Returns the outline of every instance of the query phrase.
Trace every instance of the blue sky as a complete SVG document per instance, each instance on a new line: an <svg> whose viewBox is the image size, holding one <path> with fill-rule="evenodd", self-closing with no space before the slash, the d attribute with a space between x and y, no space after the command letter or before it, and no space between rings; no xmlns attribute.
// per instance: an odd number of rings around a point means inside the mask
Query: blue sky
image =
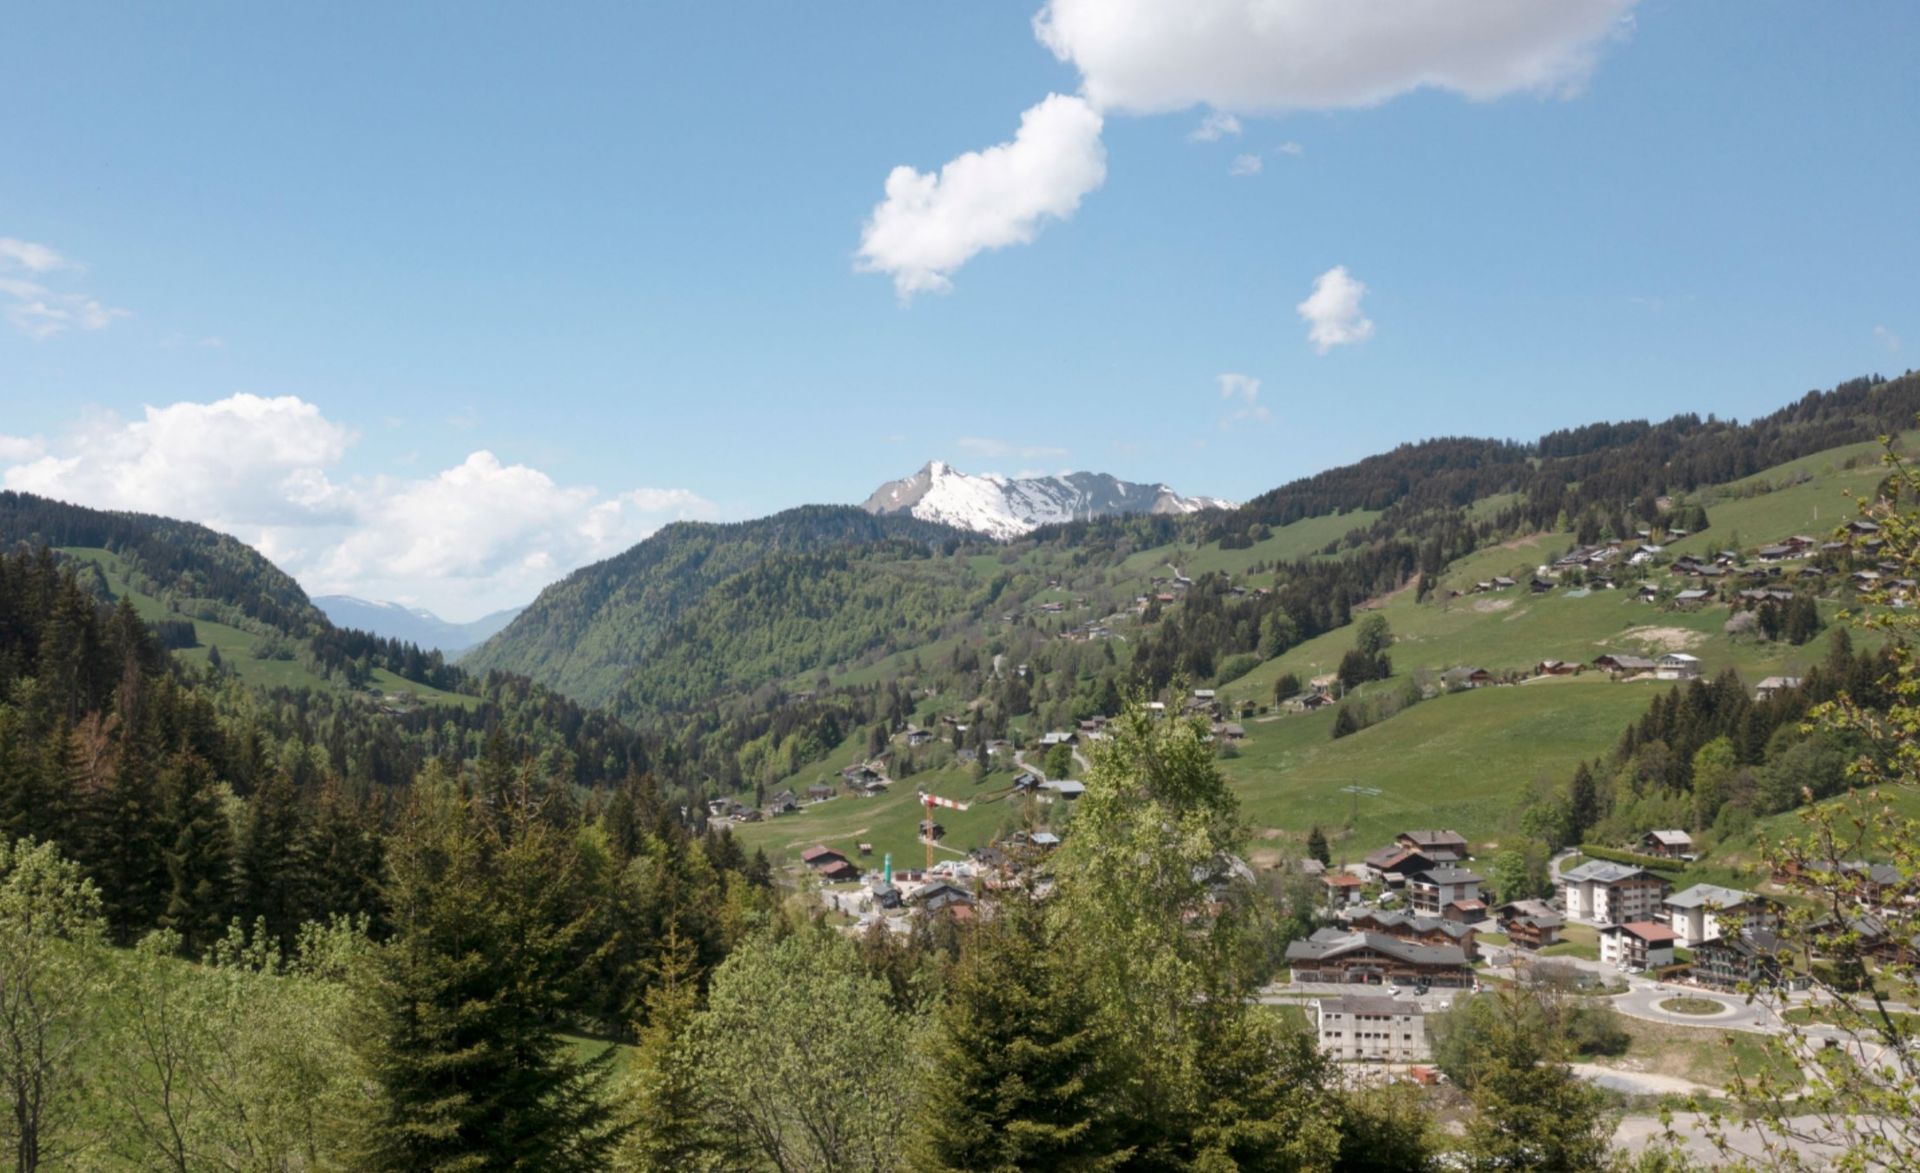
<svg viewBox="0 0 1920 1173"><path fill-rule="evenodd" d="M1056 0L1062 54L1035 37L1037 1L828 4L260 6L33 5L7 14L13 117L0 121L0 370L0 465L9 484L102 504L187 513L261 543L311 587L417 600L459 618L527 597L543 582L676 516L744 518L805 501L849 501L937 456L970 471L1090 468L1234 498L1403 442L1441 433L1531 437L1556 426L1692 410L1747 417L1856 374L1905 370L1920 343L1919 74L1905 58L1920 39L1920 8L1902 0L1823 5L1755 0L1568 0L1588 25L1515 30L1514 0L1445 4L1446 35L1355 38L1331 0L1292 0L1284 41L1114 49L1100 19L1149 23L1174 0L1112 0L1095 15ZM896 255L859 272L864 229L896 165L925 172L1005 141L1050 93L1093 121L1029 143L1043 176L987 177L984 198L1071 211L996 226L965 192L913 231L1031 235L939 269L939 289L900 296ZM1333 305L1336 344L1318 348L1298 307L1336 267L1365 290ZM1233 112L1239 131L1194 141L1212 106ZM1257 0L1191 0L1228 14Z"/></svg>

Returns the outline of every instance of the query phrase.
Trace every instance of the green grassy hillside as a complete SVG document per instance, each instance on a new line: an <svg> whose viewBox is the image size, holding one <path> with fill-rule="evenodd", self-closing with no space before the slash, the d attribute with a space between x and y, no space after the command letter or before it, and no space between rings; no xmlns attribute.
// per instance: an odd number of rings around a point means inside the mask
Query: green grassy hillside
<svg viewBox="0 0 1920 1173"><path fill-rule="evenodd" d="M60 555L97 566L116 597L127 597L144 620L191 620L199 645L171 653L182 662L204 668L212 650L217 648L222 665L247 685L262 688L329 688L335 685L319 675L298 654L290 658L255 657L255 649L269 641L264 633L251 631L201 616L191 600L164 600L137 588L120 555L98 548L65 547L59 550ZM439 690L405 679L384 668L374 668L370 685L385 694L410 695L422 703L453 704L470 707L480 703L477 697Z"/></svg>
<svg viewBox="0 0 1920 1173"><path fill-rule="evenodd" d="M1311 825L1328 830L1338 856L1355 859L1410 823L1446 825L1487 843L1509 828L1516 795L1533 783L1561 784L1577 762L1605 754L1667 683L1612 681L1592 673L1436 697L1338 742L1329 736L1334 713L1268 715L1245 721L1249 738L1221 762L1268 857L1294 850ZM1450 564L1426 602L1404 589L1378 602L1396 637L1391 652L1397 681L1465 665L1521 675L1548 658L1586 664L1607 650L1648 655L1684 650L1700 658L1708 675L1732 668L1750 683L1768 675L1801 675L1825 656L1824 640L1801 647L1726 634L1728 607L1715 603L1693 611L1640 602L1632 589L1527 591L1527 577L1574 544L1571 533L1543 533L1495 544ZM1876 444L1856 444L1818 454L1683 498L1708 506L1711 529L1674 545L1677 551L1718 549L1736 542L1749 548L1798 532L1827 533L1851 512L1847 492L1869 492L1882 476ZM1240 576L1263 562L1313 552L1372 516L1350 515L1295 522L1249 549L1223 551L1176 543L1136 551L1108 569L1103 582L1115 597L1146 590L1149 577L1218 569ZM848 848L861 839L917 854L913 833L920 811L907 794L879 800L839 799L771 824L741 829L743 839L785 857L817 840ZM1303 681L1332 674L1353 643L1353 628L1340 628L1288 650L1218 689L1228 705L1271 706L1276 679L1289 672ZM913 663L937 665L968 637L950 637L897 652L833 679L877 683L900 676ZM945 821L954 847L967 847L1019 820L971 813ZM977 562L1042 574L1063 565L1059 551L1039 548ZM840 753L786 781L796 788L833 777L864 748L850 741ZM1446 598L1498 574L1521 582L1506 591ZM960 772L950 772L932 787L961 797L972 789ZM1831 582L1819 608L1828 621L1848 599ZM1739 845L1729 844L1731 868L1747 863ZM1495 512L1506 503L1491 500L1473 511ZM1128 644L1122 635L1116 660L1123 664Z"/></svg>

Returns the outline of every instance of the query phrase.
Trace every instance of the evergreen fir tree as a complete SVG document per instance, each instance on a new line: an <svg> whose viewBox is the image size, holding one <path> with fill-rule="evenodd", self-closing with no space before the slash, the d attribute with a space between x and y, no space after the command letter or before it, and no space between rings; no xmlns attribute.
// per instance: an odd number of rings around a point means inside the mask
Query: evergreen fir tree
<svg viewBox="0 0 1920 1173"><path fill-rule="evenodd" d="M640 1173L674 1173L711 1167L716 1153L703 1112L704 1103L694 1059L685 1041L698 1006L698 978L694 946L671 928L656 959L649 967L644 1022L640 1027L636 1067L637 1123L625 1150L629 1164Z"/></svg>
<svg viewBox="0 0 1920 1173"><path fill-rule="evenodd" d="M168 894L160 925L178 934L186 955L194 956L223 935L232 905L233 851L230 828L211 769L200 757L184 751L175 755L161 775L159 791L162 826L162 854L168 878Z"/></svg>
<svg viewBox="0 0 1920 1173"><path fill-rule="evenodd" d="M306 886L301 864L302 817L289 779L280 771L268 775L249 801L246 821L236 855L235 913L247 924L264 919L269 934L284 947L291 944L307 903Z"/></svg>
<svg viewBox="0 0 1920 1173"><path fill-rule="evenodd" d="M1571 842L1582 842L1587 831L1596 824L1600 816L1596 782L1591 767L1584 760L1577 767L1570 785L1568 795L1568 819Z"/></svg>
<svg viewBox="0 0 1920 1173"><path fill-rule="evenodd" d="M1316 860L1323 865L1329 865L1331 861L1330 848L1326 837L1317 824L1311 827L1306 846L1309 857Z"/></svg>
<svg viewBox="0 0 1920 1173"><path fill-rule="evenodd" d="M935 1085L921 1103L919 1167L928 1170L1095 1170L1115 1167L1125 1154L1116 1148L1094 1002L1032 899L1010 891L994 919L977 928L950 977L932 1045Z"/></svg>
<svg viewBox="0 0 1920 1173"><path fill-rule="evenodd" d="M129 942L156 925L167 906L171 883L160 837L161 813L145 736L139 732L124 734L118 757L105 780L83 797L78 857L100 888L110 930L116 941Z"/></svg>
<svg viewBox="0 0 1920 1173"><path fill-rule="evenodd" d="M397 932L360 975L360 1019L355 1048L375 1096L359 1137L356 1167L371 1170L520 1168L563 1171L601 1169L619 1135L604 1095L612 1051L586 1062L573 1058L555 1030L567 950L578 923L570 913L571 873L564 844L526 803L524 789L507 791L507 806L478 813L457 782L436 767L416 783L412 809L394 844L389 898Z"/></svg>

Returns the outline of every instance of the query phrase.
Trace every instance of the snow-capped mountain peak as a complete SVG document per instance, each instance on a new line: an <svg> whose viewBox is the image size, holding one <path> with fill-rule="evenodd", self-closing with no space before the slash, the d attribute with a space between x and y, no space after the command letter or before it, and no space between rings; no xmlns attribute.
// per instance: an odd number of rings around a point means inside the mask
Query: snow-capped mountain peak
<svg viewBox="0 0 1920 1173"><path fill-rule="evenodd" d="M1150 485L1123 481L1104 473L1076 472L1044 477L1011 478L993 474L968 475L939 460L932 460L914 475L882 485L865 501L865 509L876 514L907 513L924 520L948 524L1004 540L1020 536L1045 525L1131 513L1182 514L1213 508L1233 508L1232 503L1210 497L1182 496L1164 484Z"/></svg>

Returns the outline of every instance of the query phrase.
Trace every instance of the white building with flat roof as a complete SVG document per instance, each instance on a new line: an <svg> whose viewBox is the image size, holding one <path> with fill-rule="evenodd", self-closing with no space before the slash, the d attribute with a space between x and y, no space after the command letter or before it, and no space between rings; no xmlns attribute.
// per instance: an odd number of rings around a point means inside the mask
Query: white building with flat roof
<svg viewBox="0 0 1920 1173"><path fill-rule="evenodd" d="M1379 995L1352 994L1315 1001L1318 1041L1324 1055L1341 1062L1419 1063L1431 1059L1422 1010L1416 1001Z"/></svg>

